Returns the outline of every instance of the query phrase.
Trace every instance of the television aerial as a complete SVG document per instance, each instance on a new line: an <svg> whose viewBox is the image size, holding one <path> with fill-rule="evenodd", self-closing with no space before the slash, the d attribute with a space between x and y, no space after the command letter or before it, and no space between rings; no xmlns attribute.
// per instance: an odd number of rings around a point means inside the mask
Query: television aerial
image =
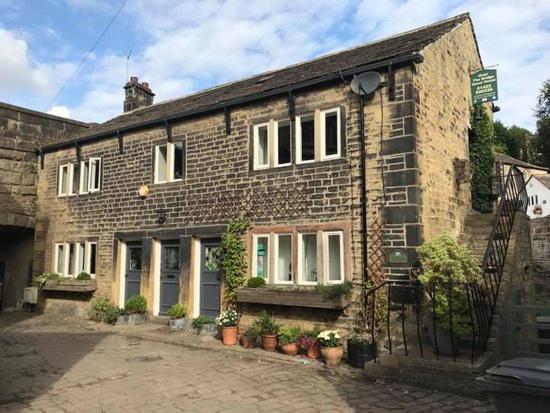
<svg viewBox="0 0 550 413"><path fill-rule="evenodd" d="M372 71L368 71L355 76L352 80L350 85L353 92L359 95L368 95L376 90L379 86L381 82L381 77L379 73Z"/></svg>

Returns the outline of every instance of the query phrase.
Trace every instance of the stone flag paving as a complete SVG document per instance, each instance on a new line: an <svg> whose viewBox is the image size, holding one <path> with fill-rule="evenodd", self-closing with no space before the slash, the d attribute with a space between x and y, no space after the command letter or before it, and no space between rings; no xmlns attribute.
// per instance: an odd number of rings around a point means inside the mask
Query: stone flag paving
<svg viewBox="0 0 550 413"><path fill-rule="evenodd" d="M475 400L444 393L403 385L368 382L320 368L251 359L232 352L219 352L189 348L79 328L41 322L32 326L3 323L0 316L0 412L188 412L399 412L492 412L488 404Z"/></svg>

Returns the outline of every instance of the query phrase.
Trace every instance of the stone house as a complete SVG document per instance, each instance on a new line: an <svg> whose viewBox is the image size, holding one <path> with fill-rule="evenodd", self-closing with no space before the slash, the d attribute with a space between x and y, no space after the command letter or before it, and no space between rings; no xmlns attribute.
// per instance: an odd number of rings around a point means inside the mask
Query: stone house
<svg viewBox="0 0 550 413"><path fill-rule="evenodd" d="M246 319L264 308L300 325L338 325L346 328L361 309L364 283L386 277L407 279L417 263L416 249L422 242L444 231L458 236L470 207L470 187L464 169L468 162L468 136L470 116L470 72L483 67L469 14L464 14L416 30L155 105L150 86L133 77L125 87L124 114L41 147L36 206L34 273L53 270L70 277L87 270L96 279L98 296L107 296L120 306L131 295L139 293L147 297L150 315L163 315L176 301L187 305L190 317L219 313L222 287L217 263L219 241L230 219L244 213L252 223L247 235L248 275L266 278L268 288L240 293L240 305ZM315 293L315 285L346 283L354 285L350 301L329 302ZM349 88L354 76L368 71L380 74L381 82L373 93L361 98ZM57 292L56 302L75 303L74 290L69 297Z"/></svg>

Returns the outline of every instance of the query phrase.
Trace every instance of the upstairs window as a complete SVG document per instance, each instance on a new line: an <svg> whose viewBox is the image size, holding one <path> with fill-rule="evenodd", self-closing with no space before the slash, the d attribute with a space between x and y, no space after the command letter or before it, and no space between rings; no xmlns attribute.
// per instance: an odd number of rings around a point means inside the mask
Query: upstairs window
<svg viewBox="0 0 550 413"><path fill-rule="evenodd" d="M321 156L323 161L324 160L339 158L341 154L340 119L340 108L326 110L320 112L320 122L321 146L322 152Z"/></svg>
<svg viewBox="0 0 550 413"><path fill-rule="evenodd" d="M71 176L70 178L71 168L72 164L67 164L59 167L58 186L58 196L65 196L69 195L69 182L71 182Z"/></svg>
<svg viewBox="0 0 550 413"><path fill-rule="evenodd" d="M315 128L314 115L307 115L305 116L296 116L296 130L297 134L296 138L297 146L297 162L300 163L315 162Z"/></svg>
<svg viewBox="0 0 550 413"><path fill-rule="evenodd" d="M275 132L276 132L275 146L276 162L276 166L283 166L290 165L292 160L291 150L292 146L291 141L291 124L289 120L276 122Z"/></svg>
<svg viewBox="0 0 550 413"><path fill-rule="evenodd" d="M86 161L82 161L80 164L80 186L79 193L82 194L97 192L100 190L101 182L101 158L91 158Z"/></svg>
<svg viewBox="0 0 550 413"><path fill-rule="evenodd" d="M155 183L162 183L182 180L184 176L185 160L185 150L184 143L180 141L181 142L168 143L155 146L155 157L154 180Z"/></svg>
<svg viewBox="0 0 550 413"><path fill-rule="evenodd" d="M269 167L269 123L257 125L254 126L254 169L261 169Z"/></svg>

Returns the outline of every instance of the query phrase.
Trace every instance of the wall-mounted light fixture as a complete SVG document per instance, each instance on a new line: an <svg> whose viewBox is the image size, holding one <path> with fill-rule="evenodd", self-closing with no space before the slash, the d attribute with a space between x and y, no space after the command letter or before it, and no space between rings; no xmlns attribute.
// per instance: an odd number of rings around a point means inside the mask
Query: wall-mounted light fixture
<svg viewBox="0 0 550 413"><path fill-rule="evenodd" d="M167 211L165 210L158 210L157 213L157 222L160 226L161 225L165 223L167 218L166 215Z"/></svg>

